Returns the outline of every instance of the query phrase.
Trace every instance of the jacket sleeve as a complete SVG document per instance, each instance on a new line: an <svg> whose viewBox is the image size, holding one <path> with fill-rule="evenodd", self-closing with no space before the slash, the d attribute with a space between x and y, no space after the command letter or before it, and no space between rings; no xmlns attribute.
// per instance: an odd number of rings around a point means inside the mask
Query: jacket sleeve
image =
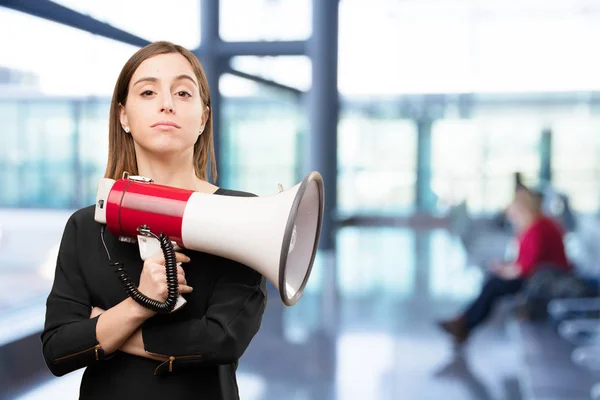
<svg viewBox="0 0 600 400"><path fill-rule="evenodd" d="M160 375L189 367L230 364L235 364L242 355L260 327L267 300L266 282L262 275L247 267L234 261L224 260L223 264L218 266L219 276L216 280L205 316L200 318L177 321L158 321L153 318L146 321L143 326L142 333L145 350L150 353L168 356L169 360L160 365L154 374Z"/></svg>
<svg viewBox="0 0 600 400"><path fill-rule="evenodd" d="M70 217L66 225L62 238L59 250L55 272L54 282L46 303L46 315L44 329L41 335L43 354L46 364L51 372L56 376L61 376L78 369L103 359L104 354L96 338L96 326L98 318L90 319L91 305L90 296L83 278L77 256L77 226L74 216Z"/></svg>

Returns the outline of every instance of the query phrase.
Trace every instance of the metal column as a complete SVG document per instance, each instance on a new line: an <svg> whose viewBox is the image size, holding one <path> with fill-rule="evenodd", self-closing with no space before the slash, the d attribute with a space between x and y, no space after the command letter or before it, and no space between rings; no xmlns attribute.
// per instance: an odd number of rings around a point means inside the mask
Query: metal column
<svg viewBox="0 0 600 400"><path fill-rule="evenodd" d="M201 52L196 50L196 54L200 61L206 74L211 94L211 109L213 121L213 131L216 161L217 161L217 171L220 176L225 176L222 168L224 164L221 160L221 118L222 114L221 109L221 95L219 89L219 79L223 71L223 63L218 52L218 47L221 41L219 33L219 0L201 0L201 19L200 23L201 31ZM209 168L209 177L212 178Z"/></svg>
<svg viewBox="0 0 600 400"><path fill-rule="evenodd" d="M431 189L431 155L432 149L431 136L432 120L428 117L420 117L417 121L418 130L417 145L417 166L416 189L416 204L417 212L423 213L432 211L434 204L433 193Z"/></svg>
<svg viewBox="0 0 600 400"><path fill-rule="evenodd" d="M539 177L542 184L551 183L552 179L552 132L549 128L543 130L541 135L540 150L540 170Z"/></svg>
<svg viewBox="0 0 600 400"><path fill-rule="evenodd" d="M339 115L339 102L337 78L338 44L338 6L339 0L314 0L312 7L312 35L308 44L308 53L312 61L312 84L308 97L308 104L310 127L310 169L319 171L323 176L325 187L325 202L323 223L320 244L320 250L335 250L335 213L337 202L337 127Z"/></svg>

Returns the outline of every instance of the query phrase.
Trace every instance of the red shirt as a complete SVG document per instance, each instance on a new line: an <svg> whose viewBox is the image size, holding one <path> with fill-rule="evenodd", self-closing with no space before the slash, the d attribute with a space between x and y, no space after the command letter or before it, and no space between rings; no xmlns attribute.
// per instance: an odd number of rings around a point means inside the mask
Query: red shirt
<svg viewBox="0 0 600 400"><path fill-rule="evenodd" d="M532 275L540 264L551 264L557 267L569 268L564 246L563 241L563 233L559 225L548 217L542 216L531 225L519 238L519 253L516 263L521 267L521 277L526 278Z"/></svg>

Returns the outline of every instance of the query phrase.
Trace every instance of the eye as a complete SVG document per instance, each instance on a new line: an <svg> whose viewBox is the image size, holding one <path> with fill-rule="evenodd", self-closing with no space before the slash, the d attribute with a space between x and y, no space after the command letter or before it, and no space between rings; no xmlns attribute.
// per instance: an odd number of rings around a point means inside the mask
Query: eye
<svg viewBox="0 0 600 400"><path fill-rule="evenodd" d="M146 97L150 96L155 93L154 92L150 90L146 90L141 93L141 96Z"/></svg>
<svg viewBox="0 0 600 400"><path fill-rule="evenodd" d="M192 95L188 92L183 90L181 91L176 92L177 95L181 97L192 97Z"/></svg>

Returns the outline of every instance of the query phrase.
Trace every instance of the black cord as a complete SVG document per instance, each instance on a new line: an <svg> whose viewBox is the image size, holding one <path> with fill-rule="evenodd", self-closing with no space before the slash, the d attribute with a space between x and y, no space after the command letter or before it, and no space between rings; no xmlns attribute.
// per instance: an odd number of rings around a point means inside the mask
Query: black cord
<svg viewBox="0 0 600 400"><path fill-rule="evenodd" d="M112 260L104 239L105 225L101 226L101 238L109 260L109 265L114 268L123 287L127 294L135 301L139 304L147 308L160 314L167 314L173 311L176 304L178 296L178 286L176 256L173 245L169 238L162 233L158 237L147 229L145 231L155 238L159 240L160 244L165 260L165 265L168 291L167 300L163 303L153 299L149 298L140 292L131 281L124 268L124 264L120 262Z"/></svg>

